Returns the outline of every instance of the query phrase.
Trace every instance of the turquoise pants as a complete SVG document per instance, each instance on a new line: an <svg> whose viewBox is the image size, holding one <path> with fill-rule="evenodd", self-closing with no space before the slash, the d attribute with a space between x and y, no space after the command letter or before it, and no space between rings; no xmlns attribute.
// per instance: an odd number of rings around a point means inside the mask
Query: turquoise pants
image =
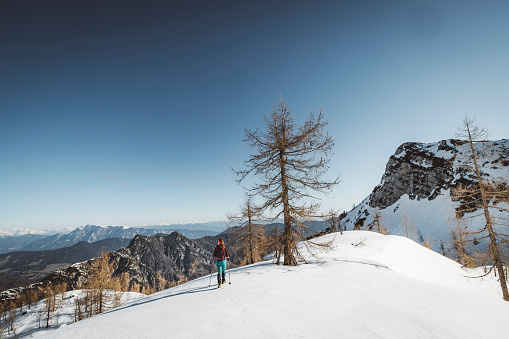
<svg viewBox="0 0 509 339"><path fill-rule="evenodd" d="M218 281L218 283L221 283L221 281L225 281L225 273L227 264L227 260L221 260L223 261L216 260L216 265L218 272L218 277L217 275Z"/></svg>

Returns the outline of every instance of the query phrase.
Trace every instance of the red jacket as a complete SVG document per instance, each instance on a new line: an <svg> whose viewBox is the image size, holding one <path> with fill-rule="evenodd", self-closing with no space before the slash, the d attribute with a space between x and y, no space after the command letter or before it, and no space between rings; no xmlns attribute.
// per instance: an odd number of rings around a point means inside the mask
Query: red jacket
<svg viewBox="0 0 509 339"><path fill-rule="evenodd" d="M229 258L229 255L227 250L225 246L221 245L217 245L216 247L213 255L216 259L217 260L221 261L227 259L225 258Z"/></svg>

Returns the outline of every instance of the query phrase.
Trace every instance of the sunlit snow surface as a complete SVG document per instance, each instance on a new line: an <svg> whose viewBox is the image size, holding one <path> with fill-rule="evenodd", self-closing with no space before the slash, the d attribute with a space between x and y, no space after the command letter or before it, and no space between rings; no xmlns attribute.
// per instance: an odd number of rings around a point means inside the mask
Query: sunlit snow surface
<svg viewBox="0 0 509 339"><path fill-rule="evenodd" d="M9 338L19 338L35 336L37 332L51 332L56 328L65 326L74 322L75 316L75 298L84 296L85 290L77 290L64 293L63 298L61 293L55 299L58 306L52 314L49 324L49 329L46 329L47 319L45 307L45 299L34 304L29 310L27 306L22 309L26 314L20 316L18 310L14 325L14 331L10 331L6 328L3 329L3 336ZM144 294L132 292L120 293L121 297L120 302L123 304L146 297ZM114 291L107 291L104 293L113 295Z"/></svg>
<svg viewBox="0 0 509 339"><path fill-rule="evenodd" d="M228 271L232 282L218 289L213 276L211 288L207 276L129 303L104 314L48 332L32 335L53 338L203 338L212 337L235 338L505 338L509 332L509 303L502 300L497 281L492 278L470 279L465 276L477 273L463 270L458 264L407 239L397 236L386 236L366 231L348 231L343 235L335 234L322 237L321 241L334 240L334 250L309 258L309 263L295 267L277 266L269 261Z"/></svg>
<svg viewBox="0 0 509 339"><path fill-rule="evenodd" d="M450 195L450 190L445 190L433 200L422 199L422 200L412 199L406 194L401 197L396 203L384 209L379 210L382 225L388 228L390 234L406 236L406 232L403 220L406 214L410 226L409 235L413 240L418 240L418 231L420 231L424 239L429 241L435 250L439 250L440 241L450 241L451 228L458 227L454 220L456 215L455 208L459 206L459 202L452 201ZM375 209L369 206L367 197L364 201L349 212L349 216L341 224L348 230L352 230L354 227L352 215L363 214L368 213L364 225L372 224L375 214ZM471 231L482 229L485 225L485 220L481 214L481 210L471 213L465 213L463 221L465 226ZM490 209L492 215L503 220L507 220L507 212L501 213L494 209ZM499 203L498 206L509 210L509 205L505 203ZM479 217L471 218L478 215Z"/></svg>

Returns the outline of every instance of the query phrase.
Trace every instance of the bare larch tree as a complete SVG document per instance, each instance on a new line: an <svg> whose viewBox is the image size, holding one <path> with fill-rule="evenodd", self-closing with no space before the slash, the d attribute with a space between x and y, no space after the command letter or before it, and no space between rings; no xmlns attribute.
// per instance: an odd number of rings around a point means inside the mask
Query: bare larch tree
<svg viewBox="0 0 509 339"><path fill-rule="evenodd" d="M475 260L471 254L469 254L470 246L470 241L469 237L470 233L467 229L466 220L458 217L452 219L456 226L451 229L451 238L452 250L456 255L458 263L466 267L475 267Z"/></svg>
<svg viewBox="0 0 509 339"><path fill-rule="evenodd" d="M492 263L491 269L487 272L489 273L495 268L499 279L504 300L509 301L509 294L507 286L507 282L501 250L501 243L507 242L509 234L502 226L508 226L498 223L492 211L495 210L509 212L508 210L496 204L497 200L506 199L508 194L507 185L500 183L495 183L485 179L481 170L481 160L487 152L481 145L486 143L487 135L486 130L480 128L474 124L474 120L465 117L457 137L465 140L468 144L471 153L469 157L470 162L473 166L475 181L473 185L463 187L459 187L453 191L453 196L457 199L462 199L465 206L458 214L464 214L464 212L474 212L479 208L482 212L485 222L485 227L476 232L469 233L475 235L474 241L487 240L489 244L488 249L488 254ZM474 215L470 217L476 217L481 215Z"/></svg>
<svg viewBox="0 0 509 339"><path fill-rule="evenodd" d="M334 209L331 208L325 215L325 224L328 225L328 229L332 232L340 232L340 234L343 234L343 229L341 223L341 217L338 211Z"/></svg>
<svg viewBox="0 0 509 339"><path fill-rule="evenodd" d="M240 249L243 256L240 264L247 265L252 264L262 260L266 246L266 236L264 226L254 223L265 219L259 208L252 202L252 198L248 197L243 205L242 205L238 214L229 214L227 215L229 222L233 225L229 227L234 237L235 247Z"/></svg>
<svg viewBox="0 0 509 339"><path fill-rule="evenodd" d="M387 229L383 222L381 213L378 207L375 207L374 210L374 215L373 219L372 228L375 227L379 234L380 233L385 235L389 234L388 233Z"/></svg>
<svg viewBox="0 0 509 339"><path fill-rule="evenodd" d="M320 205L309 200L317 197L311 196L312 192L326 193L339 183L339 179L327 181L321 179L328 169L329 157L334 144L332 137L324 131L328 123L321 112L317 114L311 113L300 129L296 126L292 114L285 101L281 99L268 116L265 115L266 131L245 129L245 142L255 150L244 163L247 169L236 172L240 184L250 173L258 177L261 181L248 189L248 195L262 198L264 202L260 207L264 210L268 209L275 213L275 219L283 216L284 224L284 230L281 239L284 261L283 265L298 265L298 259L304 259L297 249L297 241L305 241L309 231L309 220L316 216Z"/></svg>
<svg viewBox="0 0 509 339"><path fill-rule="evenodd" d="M399 227L400 227L400 231L405 233L406 237L410 239L413 239L414 233L416 233L416 227L412 219L408 214L405 208L403 208L401 216L401 219Z"/></svg>

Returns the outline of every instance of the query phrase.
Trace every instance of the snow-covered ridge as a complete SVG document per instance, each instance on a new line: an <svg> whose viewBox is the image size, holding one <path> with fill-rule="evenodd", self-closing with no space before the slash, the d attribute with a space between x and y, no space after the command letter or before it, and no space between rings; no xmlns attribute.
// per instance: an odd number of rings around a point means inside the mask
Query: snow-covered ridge
<svg viewBox="0 0 509 339"><path fill-rule="evenodd" d="M131 229L155 229L159 231L162 230L177 230L181 229L188 230L206 230L219 233L223 231L227 228L226 221L222 220L216 221L191 222L185 223L169 223L151 224L135 226L115 225L88 225L76 227L69 227L49 229L14 228L6 230L0 230L0 237L20 236L30 234L45 235L68 234L78 229L86 230L92 227L98 227L107 229L112 227L126 230Z"/></svg>
<svg viewBox="0 0 509 339"><path fill-rule="evenodd" d="M314 240L334 241L334 250L313 257L308 255L309 264L296 267L277 266L269 261L228 271L230 283L219 289L213 284L209 288L209 275L173 288L159 292L108 313L49 332L44 336L49 338L150 337L201 338L208 337L220 327L221 336L232 338L287 338L294 337L319 338L503 338L509 330L509 306L501 297L497 281L492 276L481 280L466 277L480 272L464 270L456 263L405 238L364 231L348 231L344 235L332 234Z"/></svg>
<svg viewBox="0 0 509 339"><path fill-rule="evenodd" d="M74 229L71 233L66 234L58 234L39 239L23 247L22 250L27 250L29 251L54 249L71 246L81 241L91 242L90 243L110 238L131 239L140 234L150 236L157 234L169 234L175 231L175 229L164 228L160 229L152 229L140 227L112 226L107 226L88 225ZM179 229L178 231L190 238L199 238L204 236L218 234L214 231L202 230L195 230Z"/></svg>
<svg viewBox="0 0 509 339"><path fill-rule="evenodd" d="M68 227L64 228L54 229L37 229L19 228L15 228L8 230L0 230L0 237L19 236L32 234L30 235L47 235L59 233L68 233L75 229L74 228Z"/></svg>

